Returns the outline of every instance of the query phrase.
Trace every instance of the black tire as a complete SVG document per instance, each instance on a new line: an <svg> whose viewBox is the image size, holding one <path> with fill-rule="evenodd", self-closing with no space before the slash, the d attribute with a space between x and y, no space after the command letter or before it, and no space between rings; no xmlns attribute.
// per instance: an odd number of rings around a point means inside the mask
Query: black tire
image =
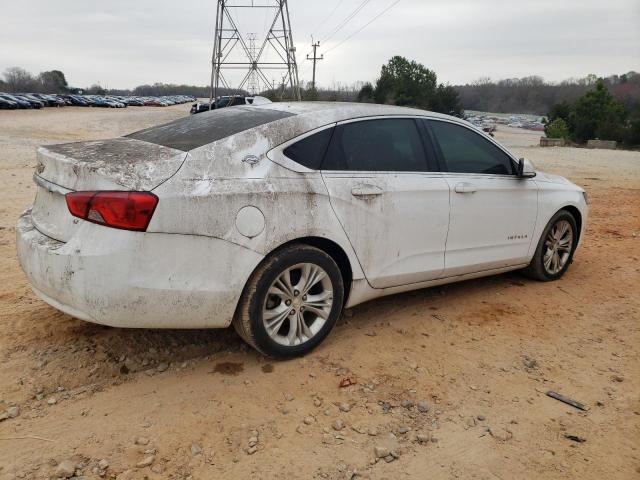
<svg viewBox="0 0 640 480"><path fill-rule="evenodd" d="M322 250L314 247L302 244L295 244L278 250L265 259L252 275L245 287L234 317L233 325L237 333L251 346L265 355L284 358L289 358L305 355L316 347L327 337L339 317L342 310L344 298L344 282L339 268L334 260ZM263 310L267 301L267 292L275 280L287 269L302 263L312 264L323 269L330 281L333 294L333 302L330 308L330 312L324 324L310 339L297 345L285 346L275 341L268 333L263 321Z"/></svg>
<svg viewBox="0 0 640 480"><path fill-rule="evenodd" d="M572 214L565 210L561 210L553 216L545 228L541 236L532 260L528 267L522 271L528 277L536 280L545 282L557 280L563 276L572 262L578 241L579 233L576 220ZM545 266L544 262L544 258L546 247L546 240L550 232L555 225L562 221L566 221L570 224L572 231L572 236L571 249L568 257L562 268L556 273L549 272Z"/></svg>

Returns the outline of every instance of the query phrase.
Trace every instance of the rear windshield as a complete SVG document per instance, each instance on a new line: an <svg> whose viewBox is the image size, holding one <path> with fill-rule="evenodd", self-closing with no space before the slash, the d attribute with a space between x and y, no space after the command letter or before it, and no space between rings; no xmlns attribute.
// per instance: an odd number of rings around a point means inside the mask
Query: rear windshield
<svg viewBox="0 0 640 480"><path fill-rule="evenodd" d="M246 130L294 115L295 114L274 110L251 107L229 107L216 110L203 112L179 119L164 125L153 127L130 134L127 137L184 151L188 151L222 139Z"/></svg>

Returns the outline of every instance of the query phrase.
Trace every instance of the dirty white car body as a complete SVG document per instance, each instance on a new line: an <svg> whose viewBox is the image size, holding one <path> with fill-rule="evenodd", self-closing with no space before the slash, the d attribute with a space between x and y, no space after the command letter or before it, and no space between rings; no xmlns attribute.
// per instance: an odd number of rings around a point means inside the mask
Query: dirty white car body
<svg viewBox="0 0 640 480"><path fill-rule="evenodd" d="M416 124L420 135L429 135L422 122L438 121L469 129L510 157L516 170L518 160L489 138L458 119L414 109L362 104L286 103L247 107L234 107L201 114L117 139L43 147L38 150L38 166L34 178L38 186L35 204L21 216L16 230L19 260L37 295L58 309L83 320L118 327L172 328L222 328L230 325L246 284L264 259L284 246L298 241L319 248L332 257L340 267L345 287L345 306L349 307L384 295L524 268L531 262L544 229L558 211L568 208L577 219L576 237L581 238L586 224L587 206L583 190L560 177L541 173L526 175L452 173L432 163L421 171L354 171L307 168L284 154L290 145L339 124L386 119L408 119ZM144 232L112 228L71 215L64 195L79 191L124 191L153 192L158 201Z"/></svg>

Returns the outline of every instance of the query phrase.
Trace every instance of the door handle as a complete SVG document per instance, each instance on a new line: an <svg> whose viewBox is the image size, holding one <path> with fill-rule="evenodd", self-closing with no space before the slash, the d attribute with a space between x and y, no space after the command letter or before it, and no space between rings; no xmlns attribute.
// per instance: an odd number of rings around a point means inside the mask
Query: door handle
<svg viewBox="0 0 640 480"><path fill-rule="evenodd" d="M373 185L362 185L352 188L351 194L356 197L364 197L377 196L382 195L383 191L381 188Z"/></svg>
<svg viewBox="0 0 640 480"><path fill-rule="evenodd" d="M462 183L458 183L455 187L455 192L464 194L465 193L473 193L477 192L477 187L474 185L467 182L460 182Z"/></svg>

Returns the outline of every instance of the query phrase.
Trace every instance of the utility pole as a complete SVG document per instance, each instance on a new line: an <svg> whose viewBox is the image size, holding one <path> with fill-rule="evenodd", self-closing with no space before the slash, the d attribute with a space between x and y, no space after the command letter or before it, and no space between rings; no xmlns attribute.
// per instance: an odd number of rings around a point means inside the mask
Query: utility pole
<svg viewBox="0 0 640 480"><path fill-rule="evenodd" d="M317 49L320 45L320 44L319 40L318 42L312 44L313 52L313 57L309 57L309 55L307 55L307 60L311 60L313 61L313 65L312 86L313 90L316 90L316 65L317 61L323 60L323 54L319 57L317 57Z"/></svg>

